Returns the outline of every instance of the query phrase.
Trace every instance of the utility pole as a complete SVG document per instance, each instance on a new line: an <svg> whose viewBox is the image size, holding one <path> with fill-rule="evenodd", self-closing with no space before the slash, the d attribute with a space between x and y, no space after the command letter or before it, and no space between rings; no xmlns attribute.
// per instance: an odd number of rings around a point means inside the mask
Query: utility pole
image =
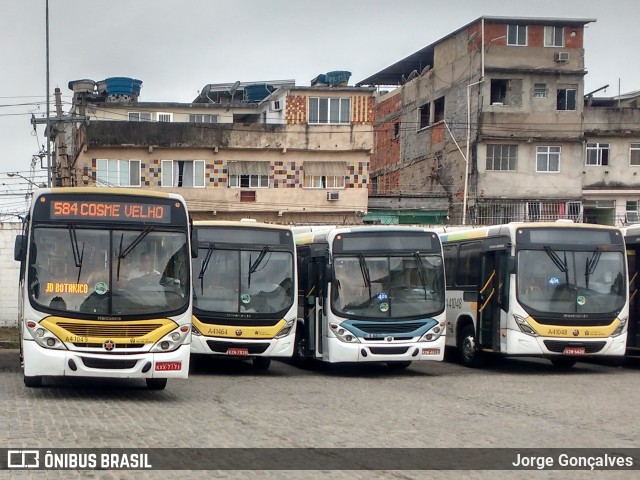
<svg viewBox="0 0 640 480"><path fill-rule="evenodd" d="M50 133L50 107L49 96L50 80L49 57L49 0L45 0L46 20L46 125L45 132L47 151L47 157L48 187L52 187L52 176L53 172L51 160Z"/></svg>
<svg viewBox="0 0 640 480"><path fill-rule="evenodd" d="M61 186L72 186L67 149L65 141L65 129L60 127L60 123L57 123L56 134L56 143L57 161L59 169L59 175L61 182ZM58 119L62 119L63 115L60 89L56 86L55 91L55 97L56 115Z"/></svg>

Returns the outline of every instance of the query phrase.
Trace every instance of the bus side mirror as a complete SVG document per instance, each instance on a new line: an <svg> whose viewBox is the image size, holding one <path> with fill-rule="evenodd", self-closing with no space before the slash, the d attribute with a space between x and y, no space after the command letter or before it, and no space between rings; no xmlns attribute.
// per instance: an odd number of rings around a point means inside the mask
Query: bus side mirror
<svg viewBox="0 0 640 480"><path fill-rule="evenodd" d="M191 257L193 258L197 258L198 256L198 229L192 226L191 231Z"/></svg>
<svg viewBox="0 0 640 480"><path fill-rule="evenodd" d="M326 283L330 283L333 279L333 272L331 264L326 264L325 267L325 281Z"/></svg>
<svg viewBox="0 0 640 480"><path fill-rule="evenodd" d="M17 235L15 240L14 249L14 260L21 262L25 260L26 256L26 235Z"/></svg>

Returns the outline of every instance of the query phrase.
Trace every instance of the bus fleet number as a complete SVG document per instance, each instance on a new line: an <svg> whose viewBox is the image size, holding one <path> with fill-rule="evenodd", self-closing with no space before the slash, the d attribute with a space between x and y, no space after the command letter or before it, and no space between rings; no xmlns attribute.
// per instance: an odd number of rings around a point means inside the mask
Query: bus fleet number
<svg viewBox="0 0 640 480"><path fill-rule="evenodd" d="M456 309L460 309L462 305L462 298L451 298L447 299L446 304L447 308Z"/></svg>

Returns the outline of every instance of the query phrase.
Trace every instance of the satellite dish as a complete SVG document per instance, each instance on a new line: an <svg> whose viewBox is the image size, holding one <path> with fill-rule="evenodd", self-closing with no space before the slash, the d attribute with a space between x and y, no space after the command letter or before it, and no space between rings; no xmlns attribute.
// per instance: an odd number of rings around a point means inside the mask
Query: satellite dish
<svg viewBox="0 0 640 480"><path fill-rule="evenodd" d="M229 90L229 94L233 97L235 93L239 87L241 82L240 81L236 81L230 88Z"/></svg>
<svg viewBox="0 0 640 480"><path fill-rule="evenodd" d="M474 42L478 35L478 31L474 31L469 37L467 41L468 44L470 44Z"/></svg>

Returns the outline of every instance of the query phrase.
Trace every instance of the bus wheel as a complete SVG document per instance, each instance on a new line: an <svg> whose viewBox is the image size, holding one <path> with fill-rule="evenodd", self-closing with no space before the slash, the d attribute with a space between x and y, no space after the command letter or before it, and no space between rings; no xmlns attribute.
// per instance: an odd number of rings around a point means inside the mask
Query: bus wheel
<svg viewBox="0 0 640 480"><path fill-rule="evenodd" d="M460 361L465 366L475 368L480 367L482 363L482 353L476 347L475 329L472 324L467 324L462 331L462 340L459 349Z"/></svg>
<svg viewBox="0 0 640 480"><path fill-rule="evenodd" d="M271 361L272 360L268 357L255 357L253 360L253 365L257 370L261 370L265 371L269 369Z"/></svg>
<svg viewBox="0 0 640 480"><path fill-rule="evenodd" d="M43 377L41 376L26 376L25 374L24 379L24 383L26 387L32 388L36 388L41 386L42 385Z"/></svg>
<svg viewBox="0 0 640 480"><path fill-rule="evenodd" d="M167 383L167 379L165 378L147 378L146 381L147 388L151 390L161 390L165 389Z"/></svg>
<svg viewBox="0 0 640 480"><path fill-rule="evenodd" d="M577 360L575 359L564 357L558 357L556 358L550 358L551 362L556 368L561 369L568 369L574 366L577 362Z"/></svg>
<svg viewBox="0 0 640 480"><path fill-rule="evenodd" d="M393 362L387 362L387 366L392 369L396 370L400 370L408 368L411 364L413 362L409 361L397 361Z"/></svg>

